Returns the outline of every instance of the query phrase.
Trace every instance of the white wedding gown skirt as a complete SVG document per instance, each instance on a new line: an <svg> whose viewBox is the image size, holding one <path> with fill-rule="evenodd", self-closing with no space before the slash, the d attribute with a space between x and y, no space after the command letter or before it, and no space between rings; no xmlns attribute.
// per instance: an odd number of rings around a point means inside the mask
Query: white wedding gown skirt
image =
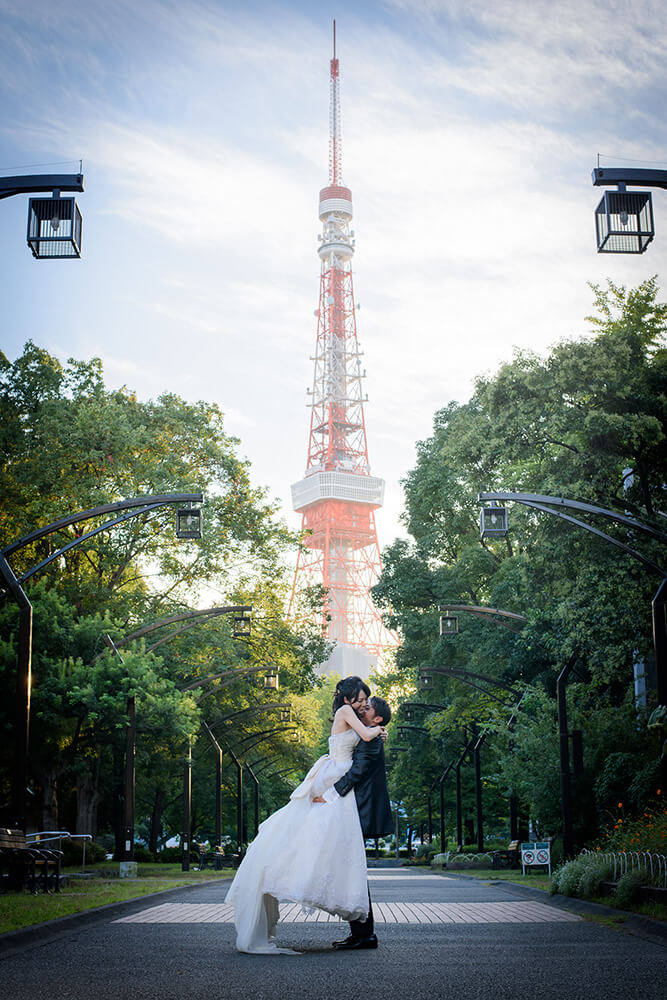
<svg viewBox="0 0 667 1000"><path fill-rule="evenodd" d="M352 753L359 739L353 729L329 738L329 754L318 759L304 780L291 795L289 802L260 825L257 835L249 846L227 894L226 901L234 905L237 950L250 953L282 953L273 940L279 913L279 902L295 902L309 908L319 908L346 920L365 919L368 914L367 872L365 846L353 791L326 804L312 803L312 797L320 795L348 770L352 762Z"/></svg>

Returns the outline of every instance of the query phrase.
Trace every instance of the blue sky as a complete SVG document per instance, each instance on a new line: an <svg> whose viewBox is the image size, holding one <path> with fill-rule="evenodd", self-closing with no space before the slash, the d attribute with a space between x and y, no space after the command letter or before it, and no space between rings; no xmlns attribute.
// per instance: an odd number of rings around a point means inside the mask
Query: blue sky
<svg viewBox="0 0 667 1000"><path fill-rule="evenodd" d="M84 218L82 261L36 262L25 245L26 198L2 201L0 223L3 252L0 347L13 359L29 337L61 358L102 356L108 385L126 384L146 399L166 390L219 402L253 467L253 477L283 502L288 523L298 523L289 506L289 485L304 474L307 442L306 388L310 383L319 277L317 198L328 171L328 86L332 18L336 17L341 76L344 179L353 191L357 248L354 263L359 332L367 370L367 422L372 473L387 479L386 508L377 516L382 545L399 532L400 478L413 465L415 441L428 435L436 408L469 397L475 375L493 370L518 347L545 352L557 339L584 334L592 300L587 281L635 284L650 274L664 275L667 250L667 194L655 192L656 241L643 257L595 255L592 211L602 195L589 180L599 152L605 165L667 165L665 49L667 10L663 3L586 0L430 0L311 4L165 0L91 0L87 3L0 0L0 165L4 174L32 172L28 165L68 161L55 169L76 171L82 157L87 189L78 199Z"/></svg>

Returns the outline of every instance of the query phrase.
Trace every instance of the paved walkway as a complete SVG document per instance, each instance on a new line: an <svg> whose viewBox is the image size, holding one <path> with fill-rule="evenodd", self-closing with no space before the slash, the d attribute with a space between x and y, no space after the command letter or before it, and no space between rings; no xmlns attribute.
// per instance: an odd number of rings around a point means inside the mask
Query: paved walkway
<svg viewBox="0 0 667 1000"><path fill-rule="evenodd" d="M582 919L573 914L536 901L516 901L510 898L499 900L497 888L493 890L493 898L488 901L442 901L442 896L480 894L480 885L461 887L454 879L444 876L415 873L402 874L391 870L381 871L375 869L369 875L376 924L459 924L569 922ZM120 923L233 923L233 907L227 903L187 901L162 903L119 919ZM343 925L339 918L319 910L310 911L297 904L284 904L280 910L280 923L330 923L337 926L331 930L335 934ZM416 893L423 898L418 901L412 898Z"/></svg>
<svg viewBox="0 0 667 1000"><path fill-rule="evenodd" d="M376 952L334 953L330 943L347 932L347 926L319 912L307 914L300 907L283 906L277 936L279 944L303 952L298 956L249 956L236 953L230 911L224 901L228 883L215 882L175 892L166 898L137 901L123 909L62 931L57 938L33 939L0 962L2 994L15 1000L149 1000L298 1000L305 997L320 1000L449 1000L664 1000L667 975L667 940L655 936L625 931L595 923L540 894L505 884L434 875L419 870L371 870L369 874L380 946Z"/></svg>

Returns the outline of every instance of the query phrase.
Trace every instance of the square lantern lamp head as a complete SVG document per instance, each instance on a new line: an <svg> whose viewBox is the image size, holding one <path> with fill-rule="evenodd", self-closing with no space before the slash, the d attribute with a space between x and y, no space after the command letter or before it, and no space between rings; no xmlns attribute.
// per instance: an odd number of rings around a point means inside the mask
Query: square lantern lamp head
<svg viewBox="0 0 667 1000"><path fill-rule="evenodd" d="M418 680L420 690L431 690L433 686L433 676L430 674L420 674Z"/></svg>
<svg viewBox="0 0 667 1000"><path fill-rule="evenodd" d="M233 620L233 638L243 638L251 636L251 618L244 615L239 616L235 616Z"/></svg>
<svg viewBox="0 0 667 1000"><path fill-rule="evenodd" d="M270 670L264 678L264 687L269 688L274 690L278 690L279 686L279 679L277 671Z"/></svg>
<svg viewBox="0 0 667 1000"><path fill-rule="evenodd" d="M639 254L644 252L655 235L651 192L618 190L605 192L595 212L597 247L598 253L616 253Z"/></svg>
<svg viewBox="0 0 667 1000"><path fill-rule="evenodd" d="M481 510L480 523L481 538L485 538L504 537L507 533L507 509L503 506L495 506L485 507Z"/></svg>
<svg viewBox="0 0 667 1000"><path fill-rule="evenodd" d="M27 242L35 258L48 259L81 258L82 217L75 198L55 196L51 198L29 198L27 232Z"/></svg>
<svg viewBox="0 0 667 1000"><path fill-rule="evenodd" d="M291 713L291 708L283 708L280 713L280 722L292 722Z"/></svg>
<svg viewBox="0 0 667 1000"><path fill-rule="evenodd" d="M187 507L178 510L176 517L176 534L179 539L202 539L202 518L200 508Z"/></svg>
<svg viewBox="0 0 667 1000"><path fill-rule="evenodd" d="M414 718L414 709L406 705L403 705L402 710L402 714L406 721L412 721Z"/></svg>
<svg viewBox="0 0 667 1000"><path fill-rule="evenodd" d="M458 634L458 617L454 615L447 614L440 617L440 636L452 636Z"/></svg>

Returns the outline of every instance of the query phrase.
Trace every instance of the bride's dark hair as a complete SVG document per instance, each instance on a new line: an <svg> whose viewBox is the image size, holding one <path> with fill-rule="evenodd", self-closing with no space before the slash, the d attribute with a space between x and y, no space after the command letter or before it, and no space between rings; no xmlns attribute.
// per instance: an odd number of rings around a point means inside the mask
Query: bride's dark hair
<svg viewBox="0 0 667 1000"><path fill-rule="evenodd" d="M365 692L366 697L370 697L370 688L357 676L350 676L339 681L336 686L332 706L332 716L335 715L336 711L345 704L345 698L350 702L356 700L361 691Z"/></svg>

